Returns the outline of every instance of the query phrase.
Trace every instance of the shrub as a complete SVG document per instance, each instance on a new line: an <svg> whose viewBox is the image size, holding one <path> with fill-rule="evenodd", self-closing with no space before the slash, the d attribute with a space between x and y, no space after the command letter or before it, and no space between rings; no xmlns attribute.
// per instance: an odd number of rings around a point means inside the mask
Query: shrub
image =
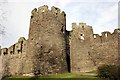
<svg viewBox="0 0 120 80"><path fill-rule="evenodd" d="M120 80L120 75L119 77L120 71L120 66L112 65L103 65L99 67L98 68L98 76L102 78L109 78L111 80Z"/></svg>
<svg viewBox="0 0 120 80"><path fill-rule="evenodd" d="M109 75L110 80L120 80L120 66L113 66L111 70L110 71L110 77Z"/></svg>
<svg viewBox="0 0 120 80"><path fill-rule="evenodd" d="M98 75L99 77L108 78L109 76L110 71L111 67L111 65L101 65L103 66L99 66L98 69Z"/></svg>

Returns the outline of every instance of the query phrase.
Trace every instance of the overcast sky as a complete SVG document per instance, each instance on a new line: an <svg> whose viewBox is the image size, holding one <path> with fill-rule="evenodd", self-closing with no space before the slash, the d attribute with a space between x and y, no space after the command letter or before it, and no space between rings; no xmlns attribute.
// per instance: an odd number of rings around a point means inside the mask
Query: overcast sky
<svg viewBox="0 0 120 80"><path fill-rule="evenodd" d="M2 47L8 47L12 45L13 44L18 41L19 37L24 36L27 40L29 31L30 19L31 11L35 8L37 8L44 5L48 5L50 9L52 7L50 6L55 6L59 8L63 11L65 11L67 19L67 30L71 30L71 23L76 22L76 23L83 22L87 24L87 25L91 25L93 27L94 33L98 33L99 34L103 31L108 31L113 32L114 29L118 27L118 1L120 0L47 0L43 2L43 0L0 0L0 22L5 28L6 34L2 36L2 37L0 40L0 45L2 45ZM4 12L5 14L2 13Z"/></svg>

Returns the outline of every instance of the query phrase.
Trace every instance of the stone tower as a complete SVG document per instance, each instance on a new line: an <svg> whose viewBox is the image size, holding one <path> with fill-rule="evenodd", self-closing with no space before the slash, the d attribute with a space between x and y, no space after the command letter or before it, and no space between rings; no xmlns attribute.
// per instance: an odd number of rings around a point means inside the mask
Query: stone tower
<svg viewBox="0 0 120 80"><path fill-rule="evenodd" d="M58 8L54 7L54 6L49 10L47 5L43 5L45 6L40 7L37 9L35 8L32 12L30 24L29 36L27 44L27 57L25 69L25 73L31 74L30 73L37 75L35 74L51 74L62 73L67 72L67 68L66 53L66 43L65 39L66 27L66 14Z"/></svg>
<svg viewBox="0 0 120 80"><path fill-rule="evenodd" d="M94 65L92 61L91 60L90 55L89 53L91 49L90 46L93 39L93 32L92 27L87 25L84 23L79 23L79 25L75 24L77 23L72 23L72 27L73 29L70 33L70 50L71 66L71 72L79 73L80 72L92 70L94 69L92 69Z"/></svg>

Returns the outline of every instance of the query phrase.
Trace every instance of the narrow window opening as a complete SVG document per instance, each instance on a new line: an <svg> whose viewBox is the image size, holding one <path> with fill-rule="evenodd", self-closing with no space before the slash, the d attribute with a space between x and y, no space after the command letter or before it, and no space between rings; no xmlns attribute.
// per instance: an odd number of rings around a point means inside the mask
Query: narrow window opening
<svg viewBox="0 0 120 80"><path fill-rule="evenodd" d="M106 32L105 37L108 37L108 34Z"/></svg>
<svg viewBox="0 0 120 80"><path fill-rule="evenodd" d="M83 34L80 35L83 36Z"/></svg>
<svg viewBox="0 0 120 80"><path fill-rule="evenodd" d="M42 10L42 12L45 12L45 10Z"/></svg>
<svg viewBox="0 0 120 80"><path fill-rule="evenodd" d="M56 9L55 12L56 16L58 13Z"/></svg>
<svg viewBox="0 0 120 80"><path fill-rule="evenodd" d="M98 36L94 35L94 39L96 39L96 37Z"/></svg>
<svg viewBox="0 0 120 80"><path fill-rule="evenodd" d="M41 50L43 48L41 45Z"/></svg>
<svg viewBox="0 0 120 80"><path fill-rule="evenodd" d="M82 26L83 31L84 30L84 26Z"/></svg>
<svg viewBox="0 0 120 80"><path fill-rule="evenodd" d="M84 34L80 34L80 39L82 40L86 40L84 38Z"/></svg>
<svg viewBox="0 0 120 80"><path fill-rule="evenodd" d="M55 13L57 13L57 9L56 8Z"/></svg>
<svg viewBox="0 0 120 80"><path fill-rule="evenodd" d="M4 52L3 54L5 55L7 53Z"/></svg>
<svg viewBox="0 0 120 80"><path fill-rule="evenodd" d="M63 34L63 28L62 26L61 31Z"/></svg>
<svg viewBox="0 0 120 80"><path fill-rule="evenodd" d="M19 50L18 50L17 49L18 53L22 52Z"/></svg>
<svg viewBox="0 0 120 80"><path fill-rule="evenodd" d="M14 52L10 51L10 55L11 54Z"/></svg>

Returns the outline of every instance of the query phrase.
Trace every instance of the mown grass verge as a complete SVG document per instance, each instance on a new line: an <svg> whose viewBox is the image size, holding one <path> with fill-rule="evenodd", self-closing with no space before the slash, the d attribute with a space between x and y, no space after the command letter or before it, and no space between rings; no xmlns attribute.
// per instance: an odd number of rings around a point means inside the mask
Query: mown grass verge
<svg viewBox="0 0 120 80"><path fill-rule="evenodd" d="M57 74L51 75L37 76L32 77L26 76L17 76L11 77L7 77L1 80L55 80L53 79L58 80L108 80L110 79L100 78L94 76L82 75L75 74L71 73L66 73L64 74Z"/></svg>

